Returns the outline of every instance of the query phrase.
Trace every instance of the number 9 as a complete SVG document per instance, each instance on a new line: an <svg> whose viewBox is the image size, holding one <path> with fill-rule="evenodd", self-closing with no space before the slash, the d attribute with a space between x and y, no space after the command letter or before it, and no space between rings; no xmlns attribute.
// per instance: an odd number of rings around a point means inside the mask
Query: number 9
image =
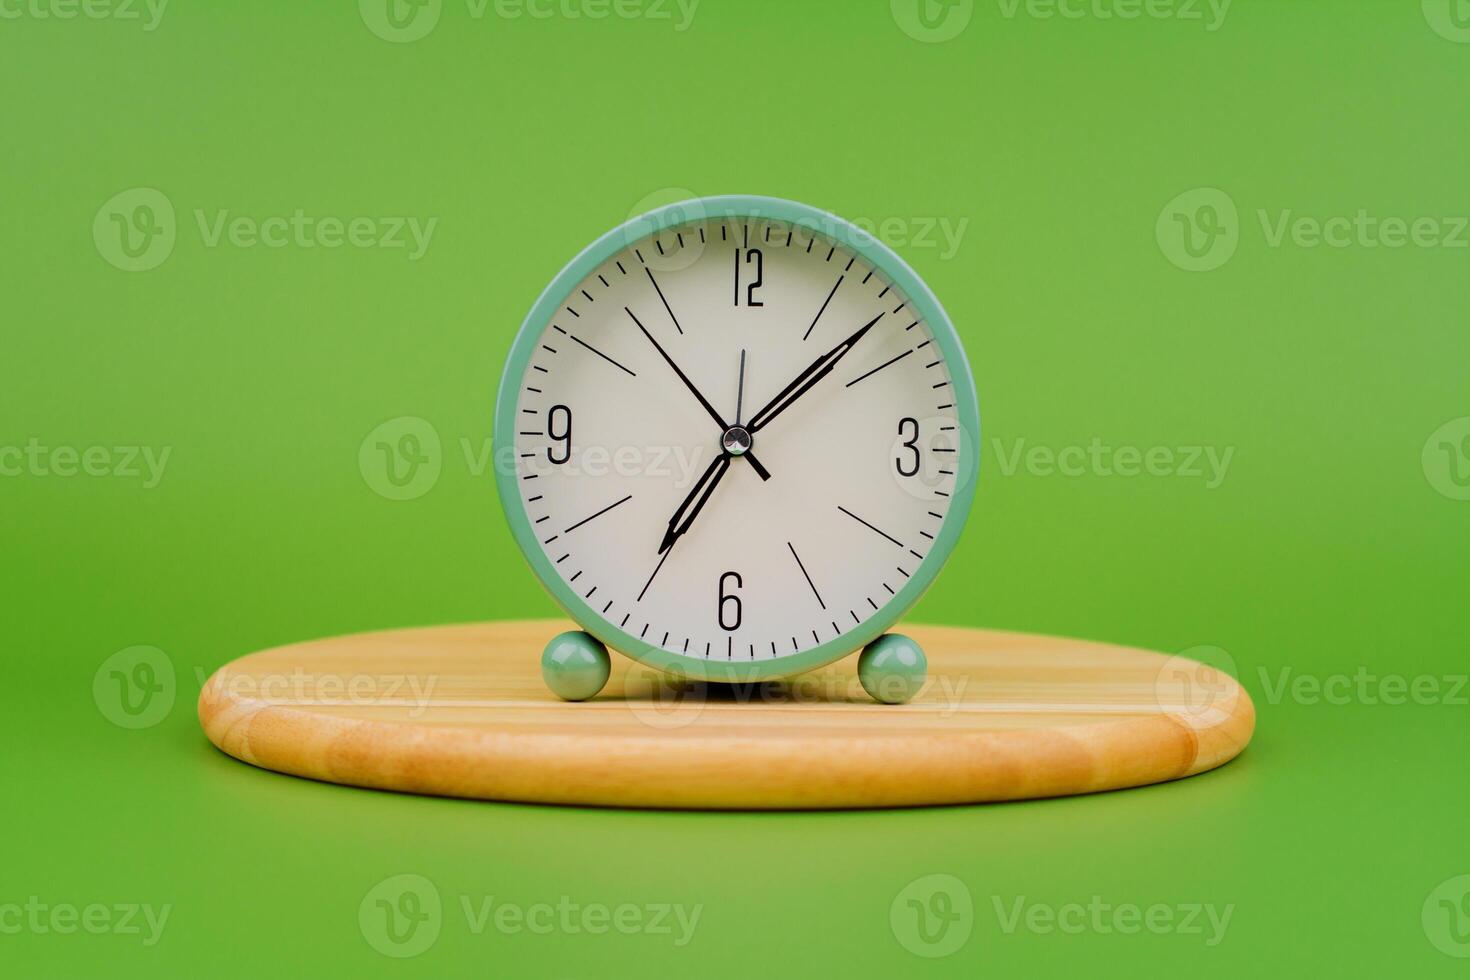
<svg viewBox="0 0 1470 980"><path fill-rule="evenodd" d="M567 406L558 404L551 407L547 419L547 434L553 441L563 443L559 459L554 445L547 450L549 462L560 465L569 461L570 457L572 424L571 411ZM558 412L563 422L562 431L558 434Z"/></svg>

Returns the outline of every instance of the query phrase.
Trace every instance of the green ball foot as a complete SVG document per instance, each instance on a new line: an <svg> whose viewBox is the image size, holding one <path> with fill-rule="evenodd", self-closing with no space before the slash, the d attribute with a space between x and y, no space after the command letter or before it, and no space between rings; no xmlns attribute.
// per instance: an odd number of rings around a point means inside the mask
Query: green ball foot
<svg viewBox="0 0 1470 980"><path fill-rule="evenodd" d="M590 634L579 631L568 631L555 636L545 647L541 659L543 679L549 689L560 698L569 701L583 701L593 697L602 690L610 675L611 663L606 647Z"/></svg>
<svg viewBox="0 0 1470 980"><path fill-rule="evenodd" d="M880 637L865 647L859 656L858 671L860 682L869 695L879 702L889 704L907 703L921 690L926 679L927 660L921 646L903 634L891 633Z"/></svg>

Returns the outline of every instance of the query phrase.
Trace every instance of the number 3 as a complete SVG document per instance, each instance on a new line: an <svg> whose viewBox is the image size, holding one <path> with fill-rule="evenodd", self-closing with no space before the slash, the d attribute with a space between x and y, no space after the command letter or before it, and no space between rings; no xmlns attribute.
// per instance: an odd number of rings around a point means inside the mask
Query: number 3
<svg viewBox="0 0 1470 980"><path fill-rule="evenodd" d="M912 468L905 469L903 457L897 457L895 461L898 474L905 477L915 476L919 472L921 461L921 454L917 444L919 437L919 425L916 419L906 417L900 420L898 428L898 435L903 436L906 427L912 427L912 436L902 443L903 447L912 451L913 457Z"/></svg>

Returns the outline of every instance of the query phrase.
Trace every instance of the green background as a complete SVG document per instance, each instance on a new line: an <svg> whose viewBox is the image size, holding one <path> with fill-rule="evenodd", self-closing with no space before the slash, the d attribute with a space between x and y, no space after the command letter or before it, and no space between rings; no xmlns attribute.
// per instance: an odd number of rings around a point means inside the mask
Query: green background
<svg viewBox="0 0 1470 980"><path fill-rule="evenodd" d="M907 34L886 3L701 2L687 31L662 18L479 17L449 1L432 32L408 44L376 37L354 3L172 1L155 31L134 20L41 17L1 3L0 445L172 447L162 481L37 472L0 477L5 684L0 902L173 904L164 936L0 934L0 962L17 975L827 975L1239 974L1462 975L1466 964L1420 912L1434 888L1469 871L1466 697L1392 706L1354 691L1343 705L1268 691L1281 676L1463 677L1470 510L1432 433L1470 414L1465 247L1271 246L1258 214L1450 218L1470 214L1464 106L1470 51L1436 3L1237 2L1224 19L1051 17L985 2L953 39L933 44ZM1223 647L1258 704L1257 739L1236 763L1182 783L1086 798L908 812L771 815L587 811L412 798L285 779L224 758L197 730L198 676L247 651L299 639L377 627L554 614L503 527L489 472L473 473L461 448L488 439L495 383L514 330L542 287L583 244L672 192L776 194L900 229L892 243L945 303L966 344L980 391L986 450L972 525L914 619L1084 636L1162 650ZM457 912L459 894L517 903L703 903L694 941L677 949L667 936L470 934ZM287 215L439 218L429 250L206 246L194 214ZM1055 905L1103 902L1234 905L1225 940L1208 948L1200 935L1002 932L991 899ZM1096 437L1111 445L1234 447L1225 480L1003 468L994 446L1083 447ZM415 960L381 956L358 929L357 905L377 882L403 872L431 879L448 906L442 935ZM975 901L974 934L952 957L920 959L889 928L889 905L914 878L941 871L960 879ZM359 445L378 424L404 415L426 418L443 440L441 478L416 500L386 500L358 466ZM162 649L179 675L174 709L155 727L113 725L91 685L104 659L138 643ZM156 269L123 272L91 234L99 208L133 187L158 188L176 209L177 245ZM1178 269L1154 228L1166 203L1197 187L1220 188L1238 208L1237 251L1211 272ZM927 222L967 223L957 252L911 240Z"/></svg>

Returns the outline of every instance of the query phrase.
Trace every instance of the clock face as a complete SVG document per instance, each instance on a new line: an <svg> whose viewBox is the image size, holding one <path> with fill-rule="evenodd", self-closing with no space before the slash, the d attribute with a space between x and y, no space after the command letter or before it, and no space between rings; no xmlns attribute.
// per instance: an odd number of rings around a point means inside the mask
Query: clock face
<svg viewBox="0 0 1470 980"><path fill-rule="evenodd" d="M518 340L501 396L497 435L514 444L514 465L501 482L506 505L534 567L584 626L622 652L711 677L703 665L761 665L765 674L791 673L850 651L888 627L934 575L966 514L974 472L973 389L954 333L933 299L919 306L898 280L913 275L880 246L845 245L825 214L826 225L726 214L676 222L641 236L626 234L583 256L583 266L549 290Z"/></svg>

